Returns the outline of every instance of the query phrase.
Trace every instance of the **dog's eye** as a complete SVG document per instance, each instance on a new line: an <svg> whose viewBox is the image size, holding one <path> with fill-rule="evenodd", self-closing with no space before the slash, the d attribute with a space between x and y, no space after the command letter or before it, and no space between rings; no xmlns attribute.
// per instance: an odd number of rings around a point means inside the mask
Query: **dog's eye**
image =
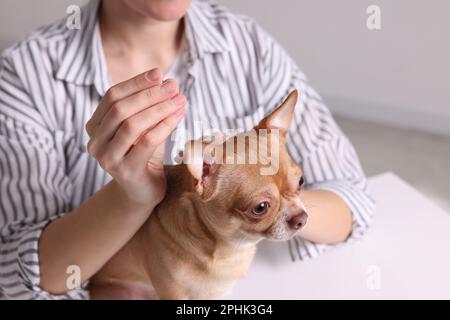
<svg viewBox="0 0 450 320"><path fill-rule="evenodd" d="M261 215L265 213L266 213L270 206L269 202L265 201L260 203L252 209L252 213L256 215Z"/></svg>
<svg viewBox="0 0 450 320"><path fill-rule="evenodd" d="M303 176L302 176L299 181L299 186L298 184L299 189L303 186L304 182L304 180Z"/></svg>

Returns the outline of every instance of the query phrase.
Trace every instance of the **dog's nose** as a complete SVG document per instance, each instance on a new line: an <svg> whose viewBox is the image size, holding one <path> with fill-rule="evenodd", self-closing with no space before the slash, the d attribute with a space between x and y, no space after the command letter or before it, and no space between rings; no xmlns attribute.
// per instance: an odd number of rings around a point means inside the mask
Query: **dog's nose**
<svg viewBox="0 0 450 320"><path fill-rule="evenodd" d="M307 213L306 212L302 210L300 213L293 216L288 220L288 223L291 228L297 230L301 228L306 224L308 217Z"/></svg>

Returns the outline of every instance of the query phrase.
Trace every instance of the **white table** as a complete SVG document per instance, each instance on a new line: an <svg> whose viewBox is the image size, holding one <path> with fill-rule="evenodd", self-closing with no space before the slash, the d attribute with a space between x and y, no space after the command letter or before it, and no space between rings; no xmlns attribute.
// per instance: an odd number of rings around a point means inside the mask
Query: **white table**
<svg viewBox="0 0 450 320"><path fill-rule="evenodd" d="M363 240L337 248L319 257L308 261L292 263L286 259L286 243L264 242L260 244L257 255L248 276L238 282L229 298L234 299L413 299L450 298L450 215L428 200L424 196L393 174L387 173L370 179L372 193L377 202L377 210L372 226Z"/></svg>

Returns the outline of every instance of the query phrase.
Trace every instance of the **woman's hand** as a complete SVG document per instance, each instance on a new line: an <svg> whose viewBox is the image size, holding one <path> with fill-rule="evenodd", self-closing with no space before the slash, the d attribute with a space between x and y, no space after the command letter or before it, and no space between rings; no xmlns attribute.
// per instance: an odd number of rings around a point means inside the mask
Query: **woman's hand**
<svg viewBox="0 0 450 320"><path fill-rule="evenodd" d="M179 93L178 84L173 80L167 80L161 83L162 77L161 71L156 68L110 88L105 95L91 118L85 126L90 138L87 149L90 154L98 161L102 168L110 174L116 181L120 190L132 203L152 208L164 198L166 188L165 179L162 163L164 152L164 142L182 118L185 112L186 98Z"/></svg>

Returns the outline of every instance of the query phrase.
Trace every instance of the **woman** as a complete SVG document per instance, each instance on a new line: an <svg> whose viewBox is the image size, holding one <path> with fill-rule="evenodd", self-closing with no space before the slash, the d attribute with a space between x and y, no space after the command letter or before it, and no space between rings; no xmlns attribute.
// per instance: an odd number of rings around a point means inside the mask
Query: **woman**
<svg viewBox="0 0 450 320"><path fill-rule="evenodd" d="M68 266L79 266L83 284L133 236L165 194L165 180L162 169L162 159L171 164L185 139L200 137L199 125L219 129L238 128L249 129L281 101L292 89L297 88L301 96L288 142L290 154L303 166L307 187L303 196L309 209L309 222L289 251L293 260L314 256L349 238L359 237L367 227L374 206L367 192L366 181L353 148L337 127L326 107L286 52L251 19L234 15L222 7L204 1L176 0L92 0L81 12L81 29L69 30L63 21L41 29L3 53L1 63L0 92L0 224L1 238L0 261L0 290L6 297L27 299L84 298L89 295L84 286L75 289L68 285Z"/></svg>

